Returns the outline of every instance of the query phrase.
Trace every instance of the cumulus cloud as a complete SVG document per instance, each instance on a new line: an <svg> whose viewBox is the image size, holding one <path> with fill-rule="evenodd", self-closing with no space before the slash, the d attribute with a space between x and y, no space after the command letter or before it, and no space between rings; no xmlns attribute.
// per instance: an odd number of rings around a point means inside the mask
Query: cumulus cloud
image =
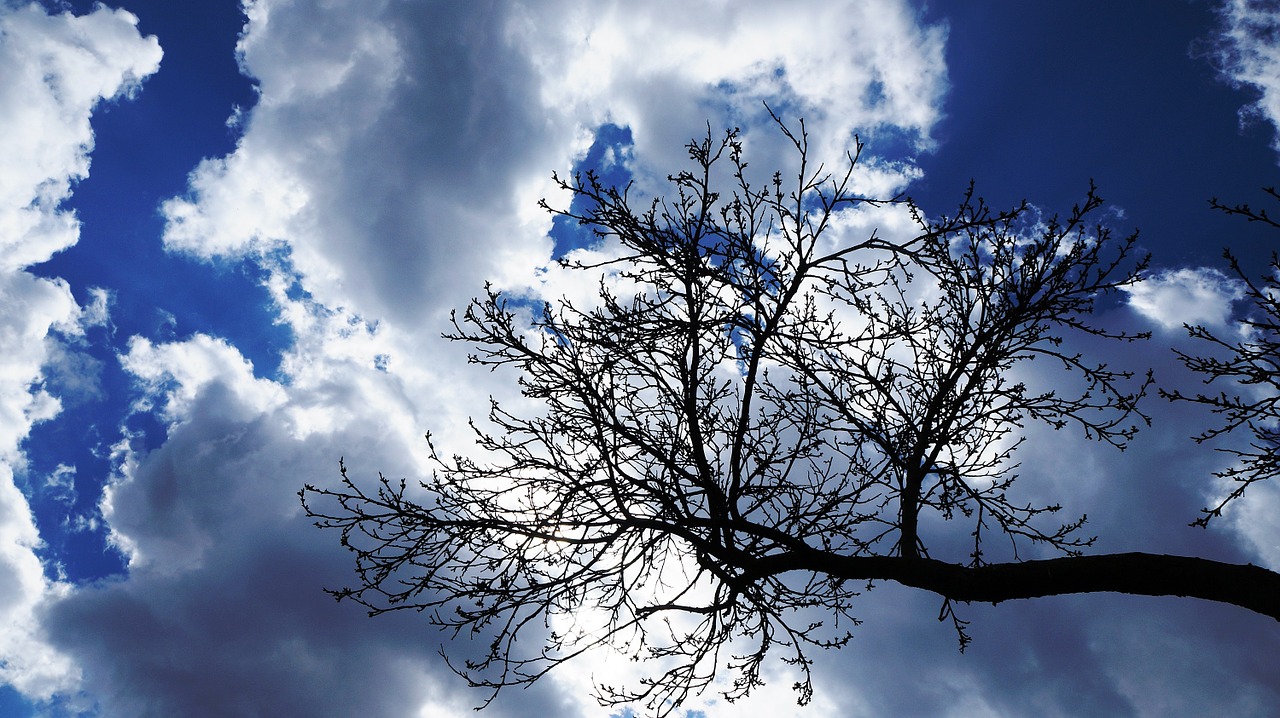
<svg viewBox="0 0 1280 718"><path fill-rule="evenodd" d="M577 121L589 127L607 121L631 127L640 153L652 153L657 170L677 160L690 131L710 121L713 128L738 125L747 130L763 128L761 142L768 142L770 131L761 102L769 101L787 118L807 117L820 155L837 156L845 150L854 131L874 134L878 128L908 135L920 148L927 147L946 85L943 55L945 29L919 26L909 5L829 4L802 14L768 3L690 6L673 2L649 4L642 9L628 3L572 7L558 23L548 23L527 10L516 27L541 72L543 105L567 109Z"/></svg>
<svg viewBox="0 0 1280 718"><path fill-rule="evenodd" d="M321 586L339 586L348 579L346 558L315 540L314 530L301 514L295 494L299 480L319 480L337 470L331 446L346 446L353 461L404 469L382 459L403 455L402 433L387 425L404 419L373 407L351 412L348 424L334 434L300 435L284 415L285 387L254 377L247 361L226 343L199 334L187 341L156 345L135 341L123 363L140 381L145 399L172 422L166 442L153 452L125 446L121 452L120 475L104 497L103 514L130 561L128 579L80 589L50 607L45 620L54 641L85 668L81 687L103 715L275 715L392 716L412 714L415 705L438 715L459 714L469 706L437 686L427 669L439 640L423 622L394 618L385 624L367 621L361 612L336 612Z"/></svg>
<svg viewBox="0 0 1280 718"><path fill-rule="evenodd" d="M139 406L164 418L169 428L163 444L153 450L129 443L118 448L118 474L104 496L102 510L116 543L130 559L127 579L80 588L47 607L44 620L54 644L83 667L82 690L102 715L166 714L215 717L240 714L363 716L446 716L467 713L479 698L442 676L436 652L445 638L418 614L369 621L362 611L337 609L321 589L350 583L350 559L304 517L295 494L303 482L326 483L336 474L339 455L361 473L421 477L427 466L415 458L424 449L413 406L403 398L399 380L368 360L368 330L341 331L347 319L331 316L323 335L329 356L287 360L295 369L284 384L254 376L252 365L228 342L204 335L162 344L135 338L121 360L140 392ZM495 705L494 715L573 715L548 686Z"/></svg>
<svg viewBox="0 0 1280 718"><path fill-rule="evenodd" d="M86 16L49 15L38 4L0 3L0 65L5 68L0 87L0 248L0 409L0 599L0 679L32 698L47 698L74 685L78 669L70 659L47 644L35 614L41 602L66 593L67 587L49 581L35 552L42 544L27 502L14 480L27 470L22 444L34 423L51 418L61 409L61 399L52 392L67 391L69 401L96 390L94 382L76 386L72 378L55 376L78 361L52 333L76 334L81 313L65 281L38 278L23 269L77 242L79 228L75 216L60 207L75 183L87 175L93 138L88 118L98 102L131 94L143 78L157 70L161 52L156 39L139 37L136 18L127 12L101 8Z"/></svg>
<svg viewBox="0 0 1280 718"><path fill-rule="evenodd" d="M125 11L101 9L85 16L49 15L34 2L23 7L0 6L0 60L6 68L6 81L0 85L0 105L6 109L0 123L0 156L7 158L0 170L0 269L13 270L46 260L58 251L74 244L78 236L78 224L73 214L58 207L70 195L72 184L88 175L93 138L88 116L98 102L134 93L142 79L157 71L162 52L155 38L140 38L136 29L137 18Z"/></svg>
<svg viewBox="0 0 1280 718"><path fill-rule="evenodd" d="M1129 305L1141 315L1166 330L1180 329L1184 324L1219 330L1226 328L1230 322L1233 304L1244 296L1244 284L1213 268L1201 267L1160 271L1126 289Z"/></svg>
<svg viewBox="0 0 1280 718"><path fill-rule="evenodd" d="M233 155L206 161L191 175L191 195L166 203L168 247L203 256L242 254L278 242L286 244L308 290L327 307L341 306L407 327L438 314L491 279L508 286L529 282L530 270L547 262L549 219L535 204L551 192L549 172L568 167L605 121L631 128L635 142L632 165L643 182L683 165L682 146L709 121L714 131L739 124L753 136L753 157L763 169L781 161L785 143L775 130L761 126L768 98L788 117L806 116L819 154L839 156L856 130L897 129L926 147L945 86L941 30L919 28L906 4L825 6L804 13L784 12L767 3L744 3L714 10L683 5L554 3L463 10L389 2L337 3L319 7L262 0L248 6L249 23L239 49L243 68L260 81L261 99L245 121L245 134ZM884 187L900 189L911 168L898 168Z"/></svg>
<svg viewBox="0 0 1280 718"><path fill-rule="evenodd" d="M771 99L788 118L807 117L817 154L843 152L855 129L898 130L926 147L945 87L941 29L919 27L906 3L864 8L859 4L784 14L768 3L742 3L712 11L680 5L556 3L466 8L393 2L338 2L320 6L259 0L246 6L248 21L238 49L243 70L258 80L260 103L238 120L245 132L231 155L205 161L191 173L189 194L165 203L167 247L204 258L269 255L281 316L314 351L293 352L289 371L299 371L329 350L308 335L342 326L369 326L367 350L383 360L421 409L442 425L456 425L494 389L458 379L463 354L437 341L448 313L492 280L500 287L560 295L559 280L593 283L593 279L538 271L551 259L550 218L536 206L540 196L556 197L549 172L569 169L604 121L631 127L635 143L627 163L643 183L684 165L681 148L693 133L740 124L750 137L753 163L764 170L784 160L785 139L765 121L764 99ZM868 162L867 190L891 195L917 174L908 164ZM293 286L307 292L307 302L296 302Z"/></svg>
<svg viewBox="0 0 1280 718"><path fill-rule="evenodd" d="M134 376L143 392L140 408L151 409L156 396L161 398L162 416L175 422L188 415L197 391L206 383L215 380L236 388L244 404L261 409L277 404L281 400L279 387L271 382L254 378L252 365L225 341L202 335L197 335L185 342L156 345L142 337L131 338L128 352L121 358L124 368Z"/></svg>
<svg viewBox="0 0 1280 718"><path fill-rule="evenodd" d="M1236 86L1247 87L1259 94L1257 100L1241 111L1241 120L1260 119L1270 123L1278 132L1273 140L1273 148L1280 152L1280 41L1280 7L1267 0L1225 0L1219 10L1223 26L1214 47L1219 69L1224 78Z"/></svg>
<svg viewBox="0 0 1280 718"><path fill-rule="evenodd" d="M1252 487L1250 492L1237 500L1237 505L1229 507L1227 515L1232 528L1243 536L1256 553L1261 564L1273 569L1280 569L1280 489L1274 483L1266 483Z"/></svg>

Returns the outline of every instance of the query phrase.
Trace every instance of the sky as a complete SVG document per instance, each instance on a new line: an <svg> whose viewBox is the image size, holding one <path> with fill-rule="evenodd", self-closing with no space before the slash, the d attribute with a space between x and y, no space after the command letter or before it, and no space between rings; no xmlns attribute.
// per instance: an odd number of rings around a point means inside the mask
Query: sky
<svg viewBox="0 0 1280 718"><path fill-rule="evenodd" d="M818 155L838 158L856 133L867 143L865 187L912 196L927 214L953 210L969 182L995 207L1026 200L1046 216L1069 211L1095 181L1117 232L1137 231L1154 264L1141 285L1103 304L1107 323L1154 332L1145 345L1114 350L1116 363L1153 368L1162 387L1195 387L1172 353L1188 347L1183 321L1233 332L1244 308L1220 255L1229 246L1259 275L1280 235L1210 210L1208 199L1263 206L1280 169L1280 5L1249 0L1113 2L659 2L428 3L409 0L0 1L0 453L0 716L461 716L484 699L449 672L437 652L446 639L413 614L367 618L357 606L336 603L320 589L351 582L351 561L333 536L310 527L295 497L302 484L334 482L340 456L356 475L424 476L429 466L424 432L448 449L467 450L467 417L483 415L490 396L519 402L511 377L468 368L465 349L441 340L449 312L493 284L531 299L581 291L583 278L556 271L552 260L584 240L538 207L540 197L565 206L550 173L592 168L645 189L681 165L684 142L713 128L740 127L758 167L787 161L763 103L808 126ZM934 597L885 584L864 596L853 643L817 657L815 701L797 709L784 665L769 666L768 685L742 705L728 706L711 692L689 708L704 715L815 716L1269 716L1280 712L1280 625L1237 608L1187 600L1095 595L966 607L974 643L962 656ZM1089 519L1099 552L1140 550L1280 567L1280 486L1257 486L1207 531L1186 526L1222 489L1211 477L1228 459L1187 439L1213 419L1152 397L1153 425L1123 454L1064 433L1028 427L1021 481ZM601 655L498 698L484 716L609 716L590 696L591 683L632 670Z"/></svg>

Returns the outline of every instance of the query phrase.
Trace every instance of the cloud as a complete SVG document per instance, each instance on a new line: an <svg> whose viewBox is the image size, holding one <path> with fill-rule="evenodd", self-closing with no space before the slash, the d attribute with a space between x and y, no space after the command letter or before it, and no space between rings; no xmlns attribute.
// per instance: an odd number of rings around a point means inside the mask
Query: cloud
<svg viewBox="0 0 1280 718"><path fill-rule="evenodd" d="M1235 87L1248 87L1259 94L1255 101L1241 110L1241 120L1260 119L1270 123L1277 132L1272 142L1273 148L1280 152L1280 43L1276 40L1280 32L1280 10L1275 3L1264 0L1224 0L1219 12L1223 26L1214 45L1214 53L1221 75Z"/></svg>
<svg viewBox="0 0 1280 718"><path fill-rule="evenodd" d="M1226 329L1231 318L1233 303L1244 296L1244 286L1239 280L1233 279L1213 268L1201 267L1159 271L1147 277L1142 281L1126 289L1128 304L1142 316L1166 330L1180 329L1183 325L1200 326L1219 331Z"/></svg>
<svg viewBox="0 0 1280 718"><path fill-rule="evenodd" d="M199 257L252 256L270 266L280 315L299 339L286 371L302 372L334 348L324 338L337 331L367 326L365 355L382 357L421 416L433 416L432 427L463 427L467 414L482 413L487 394L512 395L502 382L478 380L464 369L465 352L438 341L449 310L461 306L489 280L510 290L560 295L559 275L538 273L551 260L550 219L536 204L543 195L556 199L549 172L570 169L603 121L633 127L636 141L628 165L645 182L684 165L683 146L693 134L739 123L751 137L753 161L763 170L784 159L785 139L765 121L761 100L772 97L789 116L805 115L819 152L843 151L854 128L899 128L926 146L945 87L941 29L918 27L907 4L881 4L873 11L858 4L783 14L765 2L737 4L713 13L680 5L552 3L485 8L391 2L335 2L323 6L260 0L247 6L248 21L239 48L241 66L259 82L260 103L240 118L244 133L233 154L205 161L191 173L189 194L164 204L166 247ZM912 167L885 164L865 176L877 189L892 194L916 174ZM321 423L332 403L309 412ZM574 276L565 281L594 284L591 277Z"/></svg>
<svg viewBox="0 0 1280 718"><path fill-rule="evenodd" d="M1228 507L1225 514L1231 527L1243 537L1254 550L1260 564L1280 571L1280 488L1275 483L1269 482L1250 487L1250 492L1235 501L1237 505Z"/></svg>
<svg viewBox="0 0 1280 718"><path fill-rule="evenodd" d="M5 67L0 91L0 211L0 363L0 594L0 679L31 698L43 699L73 686L79 670L69 658L48 645L35 613L42 602L64 594L69 587L49 581L35 552L42 545L27 500L14 483L27 469L22 444L34 423L52 418L61 408L61 399L51 392L66 390L68 401L97 390L93 381L82 385L61 373L78 361L52 334L76 335L80 312L66 281L39 278L23 270L76 243L80 226L73 214L61 208L75 182L87 176L93 137L88 118L98 102L129 95L158 65L161 53L156 39L139 37L134 15L101 8L85 16L49 15L38 4L0 5L0 66Z"/></svg>
<svg viewBox="0 0 1280 718"><path fill-rule="evenodd" d="M23 7L0 6L0 60L6 68L6 82L0 85L0 106L7 108L0 122L0 156L7 158L0 170L0 269L13 270L46 260L58 251L76 243L79 225L73 214L58 207L70 195L72 184L88 175L93 138L88 116L98 102L129 95L139 87L142 79L158 70L161 52L157 39L138 37L135 17L126 11L101 9L84 16L48 15L35 2Z"/></svg>
<svg viewBox="0 0 1280 718"><path fill-rule="evenodd" d="M159 402L165 419L175 422L187 416L198 391L207 383L216 380L235 388L243 404L262 410L282 400L280 388L272 382L254 378L252 365L225 341L198 334L188 341L156 345L143 337L132 337L128 351L121 359L123 367L135 377L143 395L138 408L148 410L153 408L152 402Z"/></svg>
<svg viewBox="0 0 1280 718"><path fill-rule="evenodd" d="M59 398L64 406L71 406L89 401L99 400L105 397L100 381L103 364L81 348L80 337L55 334L46 337L45 344L46 357L42 369L44 387Z"/></svg>
<svg viewBox="0 0 1280 718"><path fill-rule="evenodd" d="M342 357L360 353L336 347L324 373L315 362L285 385L255 377L250 364L227 342L198 334L185 341L156 344L136 338L121 363L135 377L144 405L168 421L167 437L159 448L120 447L118 476L105 495L102 509L115 541L130 559L127 578L75 590L46 609L45 622L54 644L84 668L80 687L103 715L170 714L213 716L248 714L358 716L461 715L479 699L441 676L436 650L446 640L418 614L368 620L360 609L336 605L320 589L350 582L350 559L303 517L296 493L302 482L326 483L335 473L339 450L356 470L410 476L423 475L409 443L422 444L414 419L385 395L396 393L395 380L370 362L360 366ZM522 694L519 709L501 701L493 712L500 716L532 706L546 716L565 714L548 688ZM306 421L313 411L335 412L341 407L341 421Z"/></svg>
<svg viewBox="0 0 1280 718"><path fill-rule="evenodd" d="M155 346L136 342L124 362L146 386L146 397L174 421L164 445L153 451L125 450L119 478L104 498L103 513L131 560L128 579L79 590L49 608L46 620L53 640L84 667L83 688L103 715L163 715L218 716L257 713L276 715L405 715L409 706L434 702L452 714L466 707L433 687L436 680L423 672L439 640L422 623L393 619L385 625L366 620L360 611L337 611L319 588L347 581L345 557L325 549L300 513L295 494L298 480L316 480L336 470L328 442L367 450L352 452L361 463L404 453L391 432L373 422L357 421L342 435L297 439L278 414L284 389L254 377L234 349L209 337L197 336L188 341Z"/></svg>
<svg viewBox="0 0 1280 718"><path fill-rule="evenodd" d="M646 182L684 164L682 146L709 121L714 130L738 124L754 136L753 156L763 170L782 160L785 140L764 121L763 99L772 99L789 118L806 115L820 155L843 152L854 130L897 129L926 146L946 86L939 29L920 29L906 4L824 6L804 13L784 12L768 3L743 3L713 11L680 5L553 3L485 9L384 2L332 3L324 7L261 0L248 7L249 23L239 49L244 70L258 79L262 97L245 122L245 134L233 155L204 162L191 176L191 194L165 204L167 246L204 257L252 253L275 243L285 243L308 291L325 306L342 307L408 328L453 306L490 278L507 287L530 283L531 270L548 262L550 220L535 204L551 192L550 170L566 170L600 124L610 122L632 128L637 176Z"/></svg>

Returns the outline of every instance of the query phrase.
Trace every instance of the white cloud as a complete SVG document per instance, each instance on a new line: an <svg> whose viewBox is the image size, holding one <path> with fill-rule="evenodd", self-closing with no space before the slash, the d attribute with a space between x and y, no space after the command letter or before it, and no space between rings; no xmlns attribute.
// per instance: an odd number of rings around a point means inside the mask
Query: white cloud
<svg viewBox="0 0 1280 718"><path fill-rule="evenodd" d="M112 291L99 287L89 287L88 293L90 300L89 304L81 308L81 315L79 321L81 330L93 327L103 327L110 328L110 307L114 300Z"/></svg>
<svg viewBox="0 0 1280 718"><path fill-rule="evenodd" d="M15 475L27 470L21 445L34 423L56 416L61 402L42 387L42 365L67 356L45 339L55 330L76 334L80 312L65 281L38 278L22 270L77 242L79 225L73 215L59 207L77 180L87 176L93 139L88 119L96 103L130 93L145 76L155 71L160 57L158 42L138 36L135 18L126 12L100 9L86 16L48 15L36 3L20 7L0 3L0 66L5 67L0 86L0 223L0 376L0 593L0 679L31 698L42 699L73 686L79 669L68 657L48 645L35 615L42 602L66 592L66 586L49 581L35 552L41 543L28 503L15 484Z"/></svg>
<svg viewBox="0 0 1280 718"><path fill-rule="evenodd" d="M907 5L831 5L796 14L763 2L694 10L682 5L553 3L509 7L509 12L426 8L390 2L332 3L324 7L259 0L248 7L250 21L240 46L242 67L260 80L261 100L245 121L245 136L232 156L205 161L191 176L191 196L166 203L168 247L204 256L242 254L279 241L287 244L306 287L322 303L408 327L451 307L490 278L510 287L530 282L530 270L547 261L549 218L536 207L537 198L551 194L549 172L566 169L583 147L583 135L607 120L633 128L640 178L660 177L684 163L681 146L709 120L714 128L738 124L754 135L753 158L762 170L783 159L781 136L770 128L755 132L765 115L760 101L772 98L786 115L808 117L817 153L832 156L846 147L854 129L897 128L927 146L945 84L940 29L921 30ZM900 189L912 168L884 169L898 178L878 185Z"/></svg>
<svg viewBox="0 0 1280 718"><path fill-rule="evenodd" d="M1280 570L1280 488L1273 481L1252 485L1248 492L1227 509L1226 515L1231 528L1242 536L1254 550L1260 564L1274 570ZM1224 495L1229 487L1222 487Z"/></svg>
<svg viewBox="0 0 1280 718"><path fill-rule="evenodd" d="M15 485L12 465L0 461L0 679L31 698L46 699L56 692L73 687L78 674L78 667L63 653L50 646L42 632L36 613L43 602L65 592L65 586L54 584L45 578L43 566L35 553L41 542L25 498Z"/></svg>
<svg viewBox="0 0 1280 718"><path fill-rule="evenodd" d="M234 391L242 404L258 411L264 410L282 401L282 390L272 382L254 378L252 365L233 347L225 341L204 335L197 335L186 341L157 345L142 337L132 337L128 352L120 359L124 368L135 376L143 392L143 404L148 410L158 403L165 418L172 422L180 421L190 413L190 407L201 390L210 382L218 382Z"/></svg>
<svg viewBox="0 0 1280 718"><path fill-rule="evenodd" d="M1219 12L1224 26L1215 47L1219 68L1224 77L1235 86L1247 86L1258 93L1258 99L1241 111L1242 121L1255 116L1269 122L1277 132L1272 143L1273 148L1280 152L1280 7L1267 0L1224 0Z"/></svg>
<svg viewBox="0 0 1280 718"><path fill-rule="evenodd" d="M99 101L133 93L143 78L157 71L162 52L155 38L139 38L135 17L126 11L101 9L85 16L47 15L36 2L22 7L0 6L0 65L5 66L5 80L0 86L0 155L6 159L0 167L0 270L14 270L45 260L78 240L78 223L73 214L58 207L69 196L73 183L88 175L93 138L88 116Z"/></svg>
<svg viewBox="0 0 1280 718"><path fill-rule="evenodd" d="M1180 329L1184 324L1202 326L1220 331L1227 328L1231 315L1233 303L1244 296L1244 286L1239 280L1233 279L1213 268L1202 267L1161 271L1126 289L1129 305L1140 314L1166 330Z"/></svg>
<svg viewBox="0 0 1280 718"><path fill-rule="evenodd" d="M76 467L65 464L59 464L46 478L44 483L47 490L51 491L52 495L56 500L68 503L73 503L77 493L75 487Z"/></svg>
<svg viewBox="0 0 1280 718"><path fill-rule="evenodd" d="M919 29L906 3L866 8L861 4L783 13L768 2L737 4L712 11L675 5L542 3L491 10L391 2L333 2L325 6L260 0L247 6L249 21L239 47L243 69L259 80L260 102L239 119L245 133L232 155L205 161L191 174L190 195L165 203L167 247L202 257L257 255L282 248L289 262L275 263L273 285L282 318L299 337L286 370L299 373L338 346L323 339L346 321L378 327L359 351L385 357L420 414L454 427L492 392L510 394L509 389L482 386L460 365L465 354L438 341L448 312L480 292L486 279L520 292L531 286L552 296L595 284L591 277L535 274L550 259L549 217L537 207L538 197L558 195L548 180L552 169L567 170L601 122L632 126L637 148L628 162L644 179L662 176L685 162L681 146L709 120L714 128L739 123L751 136L753 165L763 169L784 158L781 134L761 124L766 97L782 103L787 116L806 115L819 154L843 150L853 129L898 128L926 145L945 86L940 29ZM878 191L897 192L916 171L910 166L878 165L864 177ZM322 425L331 404L307 411L308 421ZM294 275L311 301L289 299Z"/></svg>

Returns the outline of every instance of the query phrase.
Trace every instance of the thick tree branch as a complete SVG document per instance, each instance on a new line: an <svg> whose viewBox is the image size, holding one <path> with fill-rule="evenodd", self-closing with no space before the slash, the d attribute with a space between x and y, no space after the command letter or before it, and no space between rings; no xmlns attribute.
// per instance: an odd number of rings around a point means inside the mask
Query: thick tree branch
<svg viewBox="0 0 1280 718"><path fill-rule="evenodd" d="M1280 574L1258 566L1231 564L1202 558L1133 552L1114 554L1071 556L1020 562L965 566L932 559L891 556L841 556L817 551L779 554L758 560L746 575L753 578L795 571L810 571L846 580L886 580L932 592L952 601L996 603L1012 600L1085 593L1113 592L1133 595L1190 597L1231 604L1280 620Z"/></svg>

